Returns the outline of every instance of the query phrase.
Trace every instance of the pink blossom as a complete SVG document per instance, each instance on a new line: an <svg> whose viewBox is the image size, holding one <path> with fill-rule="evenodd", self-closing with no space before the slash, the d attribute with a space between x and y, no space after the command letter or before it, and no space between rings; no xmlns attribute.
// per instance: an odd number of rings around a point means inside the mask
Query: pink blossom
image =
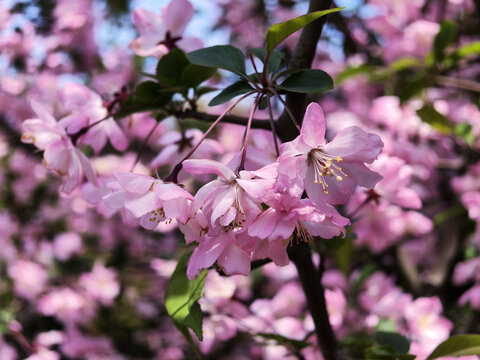
<svg viewBox="0 0 480 360"><path fill-rule="evenodd" d="M106 268L102 263L96 263L91 272L82 274L79 281L81 286L85 289L89 296L97 300L104 305L112 305L113 301L120 291L120 286L118 282L116 272L110 268Z"/></svg>
<svg viewBox="0 0 480 360"><path fill-rule="evenodd" d="M262 178L255 178L255 172L241 171L238 175L230 168L218 162L211 160L204 160L190 159L183 162L183 169L188 172L194 174L214 174L219 175L217 179L204 185L197 193L192 207L193 211L201 209L206 216L210 218L210 223L212 227L219 226L225 227L229 226L232 222L238 226L243 226L250 223L261 211L261 198L267 191L273 187L274 180Z"/></svg>
<svg viewBox="0 0 480 360"><path fill-rule="evenodd" d="M339 329L343 323L345 317L346 309L346 299L343 293L340 289L336 288L333 290L325 289L325 296L329 318L331 324L334 329Z"/></svg>
<svg viewBox="0 0 480 360"><path fill-rule="evenodd" d="M187 221L189 203L193 198L190 193L174 183L166 183L146 175L124 172L119 172L114 174L118 181L110 185L117 190L105 198L109 200L110 206L118 208L123 206L132 213L135 217L140 218L140 224L147 229L151 230L157 227L160 222L171 221L170 219L176 219L184 223Z"/></svg>
<svg viewBox="0 0 480 360"><path fill-rule="evenodd" d="M236 274L247 275L250 273L251 263L250 253L246 251L242 248L242 242L236 231L223 231L214 236L205 235L191 256L187 268L187 277L192 280L195 276L199 274L200 270L211 266L216 262L221 269L228 275L232 275Z"/></svg>
<svg viewBox="0 0 480 360"><path fill-rule="evenodd" d="M164 147L156 157L151 161L150 165L153 169L164 165L168 165L172 168L183 159L186 154L199 142L203 135L203 132L197 129L187 129L183 134L176 131L171 131L166 133L159 139L158 144ZM211 139L204 139L197 149L194 153L192 158L210 158L214 155L219 154L223 152L223 147L218 141Z"/></svg>
<svg viewBox="0 0 480 360"><path fill-rule="evenodd" d="M20 296L33 301L40 293L44 291L48 278L47 272L43 267L36 263L31 261L18 259L8 267L8 273L14 282L14 291Z"/></svg>
<svg viewBox="0 0 480 360"><path fill-rule="evenodd" d="M158 15L149 11L140 8L135 10L132 15L132 21L136 27L141 36L131 41L129 47L137 55L146 57L151 56L158 58L162 57L172 49L177 47L187 51L192 51L202 46L201 40L194 38L182 38L185 28L195 13L192 4L187 0L171 0L167 7L162 10L162 15Z"/></svg>
<svg viewBox="0 0 480 360"><path fill-rule="evenodd" d="M353 193L356 185L371 189L375 184L381 180L381 176L367 168L363 163L372 163L376 158L382 149L383 144L377 135L366 133L358 127L350 127L343 130L328 144L325 140L325 119L322 110L318 104L312 102L307 109L300 134L296 139L281 146L281 154L278 160L280 164L278 168L280 182L281 178L285 178L285 183L291 183L298 179L302 181L308 196L327 216L335 214L328 205L335 205L344 204Z"/></svg>
<svg viewBox="0 0 480 360"><path fill-rule="evenodd" d="M49 169L54 171L59 175L65 178L62 189L65 193L69 194L81 183L84 173L90 181L95 184L96 180L94 171L85 155L80 150L75 147L63 128L43 106L35 101L31 101L31 106L39 118L25 120L23 124L24 131L22 137L22 141L28 143L32 143L40 149L44 151L44 165Z"/></svg>
<svg viewBox="0 0 480 360"><path fill-rule="evenodd" d="M84 296L72 289L64 287L66 288L56 289L51 291L39 299L37 305L38 311L45 316L54 316L64 323L86 322L93 314L93 309L90 303Z"/></svg>
<svg viewBox="0 0 480 360"><path fill-rule="evenodd" d="M447 339L452 328L452 323L447 319L441 315L442 307L440 300L436 297L427 298L426 296L415 300L405 308L404 314L407 321L409 334L415 342L419 343L420 349L427 351L432 351L438 344Z"/></svg>
<svg viewBox="0 0 480 360"><path fill-rule="evenodd" d="M83 245L81 237L77 233L73 232L68 232L55 236L53 243L53 251L56 258L62 261L68 260L72 256L81 252Z"/></svg>
<svg viewBox="0 0 480 360"><path fill-rule="evenodd" d="M480 309L480 284L477 284L469 289L464 293L462 295L459 300L459 304L462 305L469 303L473 309Z"/></svg>
<svg viewBox="0 0 480 360"><path fill-rule="evenodd" d="M63 118L59 122L66 130L70 134L75 134L84 128L99 121L102 121L89 129L86 134L80 137L79 141L86 144L91 145L96 154L105 146L108 138L116 150L124 151L128 146L128 141L122 130L112 117L107 117L110 115L100 96L91 90L84 86L76 84L66 84L63 90L59 93L59 97L65 109L70 114Z"/></svg>
<svg viewBox="0 0 480 360"><path fill-rule="evenodd" d="M57 352L45 349L40 349L39 351L32 355L24 359L27 360L59 360L61 355L57 353Z"/></svg>

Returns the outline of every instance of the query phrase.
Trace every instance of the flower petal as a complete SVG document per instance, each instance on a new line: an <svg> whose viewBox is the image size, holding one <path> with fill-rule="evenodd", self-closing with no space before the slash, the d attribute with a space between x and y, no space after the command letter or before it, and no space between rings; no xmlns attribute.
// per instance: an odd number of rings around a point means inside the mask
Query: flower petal
<svg viewBox="0 0 480 360"><path fill-rule="evenodd" d="M306 143L312 147L316 147L325 143L325 131L326 127L325 122L325 117L322 109L319 104L315 103L310 103L306 110L301 129L301 134L303 139Z"/></svg>
<svg viewBox="0 0 480 360"><path fill-rule="evenodd" d="M236 176L234 172L221 163L213 160L205 159L187 159L182 164L184 170L192 174L198 175L201 174L215 174L229 180L232 180L236 178Z"/></svg>

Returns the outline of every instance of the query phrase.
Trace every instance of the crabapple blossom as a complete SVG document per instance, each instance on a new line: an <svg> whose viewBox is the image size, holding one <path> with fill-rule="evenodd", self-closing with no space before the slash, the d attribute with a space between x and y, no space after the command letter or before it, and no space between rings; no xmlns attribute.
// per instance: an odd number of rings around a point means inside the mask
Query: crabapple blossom
<svg viewBox="0 0 480 360"><path fill-rule="evenodd" d="M375 184L381 180L381 176L377 173L368 169L364 164L373 162L381 151L384 144L377 135L367 133L358 127L352 127L342 130L329 144L325 140L325 119L321 107L315 103L311 103L306 111L300 134L295 140L282 144L278 170L279 180L283 177L285 183L293 183L297 178L301 180L309 198L313 202L327 215L334 215L334 210L328 205L337 205L346 203L348 199L354 192L356 185L371 189Z"/></svg>
<svg viewBox="0 0 480 360"><path fill-rule="evenodd" d="M157 58L161 58L171 50L175 48L180 48L187 51L192 51L202 46L201 40L197 38L183 38L184 31L194 14L194 8L188 0L172 0L166 7L162 9L162 15L158 15L147 10L141 9L136 9L132 15L132 21L136 27L141 36L130 43L129 48L136 54L140 56L152 56Z"/></svg>
<svg viewBox="0 0 480 360"><path fill-rule="evenodd" d="M115 208L124 207L133 214L136 218L140 218L140 225L148 229L152 230L157 227L160 222L169 221L176 219L182 222L186 222L188 218L188 203L193 200L192 195L182 188L175 184L161 181L146 175L123 172L119 172L114 174L116 181L109 185L113 189L117 189L113 193L106 196L105 200L108 200L110 206Z"/></svg>
<svg viewBox="0 0 480 360"><path fill-rule="evenodd" d="M47 168L54 171L65 179L61 190L68 194L72 193L74 189L80 185L84 174L90 182L95 183L96 181L95 173L87 158L72 142L65 130L41 104L32 99L31 105L38 118L25 120L23 124L24 131L22 137L22 141L26 143L32 143L40 149L44 151L44 163Z"/></svg>

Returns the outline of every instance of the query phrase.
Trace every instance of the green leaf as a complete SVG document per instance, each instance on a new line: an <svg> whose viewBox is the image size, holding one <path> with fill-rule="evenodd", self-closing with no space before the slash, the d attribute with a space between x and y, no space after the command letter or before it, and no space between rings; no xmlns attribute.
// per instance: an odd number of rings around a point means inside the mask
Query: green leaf
<svg viewBox="0 0 480 360"><path fill-rule="evenodd" d="M272 73L276 72L281 69L284 65L284 54L280 52L273 50L269 57L268 63L267 72ZM266 48L248 48L247 51L249 51L263 62L265 60L267 52Z"/></svg>
<svg viewBox="0 0 480 360"><path fill-rule="evenodd" d="M320 18L330 13L337 12L343 9L343 7L337 8L310 13L287 21L276 24L270 27L267 33L266 41L267 43L267 52L269 53L284 40L291 35L303 27Z"/></svg>
<svg viewBox="0 0 480 360"><path fill-rule="evenodd" d="M399 354L405 354L409 352L410 346L410 341L404 336L398 333L394 332L376 331L374 334L374 338L376 342L380 345L385 346L393 346Z"/></svg>
<svg viewBox="0 0 480 360"><path fill-rule="evenodd" d="M179 323L174 321L174 323L178 330L182 333L189 344L192 351L196 357L196 358L200 360L201 356L199 351L187 327Z"/></svg>
<svg viewBox="0 0 480 360"><path fill-rule="evenodd" d="M268 101L267 96L262 96L259 101L258 106L258 108L259 110L263 110L267 108L268 106Z"/></svg>
<svg viewBox="0 0 480 360"><path fill-rule="evenodd" d="M230 71L242 76L246 74L245 63L243 53L237 48L230 45L219 45L216 46L200 49L186 54L187 59L192 63L197 65L216 68L219 68Z"/></svg>
<svg viewBox="0 0 480 360"><path fill-rule="evenodd" d="M210 101L208 105L211 106L216 106L224 103L232 99L237 96L241 95L253 90L249 83L245 80L241 80L229 86L223 90Z"/></svg>
<svg viewBox="0 0 480 360"><path fill-rule="evenodd" d="M202 324L203 314L197 301L201 298L207 273L204 269L192 282L186 277L186 272L189 254L185 254L179 261L176 268L169 281L165 296L165 304L168 314L172 317L174 321L180 324L192 329L195 333L200 341L203 341Z"/></svg>
<svg viewBox="0 0 480 360"><path fill-rule="evenodd" d="M210 78L215 74L216 70L213 68L201 66L193 64L188 64L184 70L181 77L181 84L190 87L195 87L199 85L203 82Z"/></svg>
<svg viewBox="0 0 480 360"><path fill-rule="evenodd" d="M196 89L196 95L199 97L205 94L219 90L216 88L214 88L206 86L201 86Z"/></svg>
<svg viewBox="0 0 480 360"><path fill-rule="evenodd" d="M431 360L436 359L442 357L456 357L472 355L480 355L480 335L472 334L467 334L465 335L455 335L451 337L437 346L435 350L430 354L427 360Z"/></svg>
<svg viewBox="0 0 480 360"><path fill-rule="evenodd" d="M342 246L337 250L335 254L335 258L338 268L347 276L350 272L351 262L353 255L354 251L353 242L351 236L347 236Z"/></svg>
<svg viewBox="0 0 480 360"><path fill-rule="evenodd" d="M352 77L363 74L371 74L375 69L375 67L371 65L365 64L363 64L356 67L348 67L339 74L337 75L336 80L335 78L337 84L341 84L342 83L346 80Z"/></svg>
<svg viewBox="0 0 480 360"><path fill-rule="evenodd" d="M172 90L162 88L158 83L151 81L146 81L138 84L135 91L120 107L114 116L115 119L119 119L137 112L141 112L151 110L159 110L169 103L174 93Z"/></svg>
<svg viewBox="0 0 480 360"><path fill-rule="evenodd" d="M277 342L277 344L285 346L289 348L292 348L298 351L303 349L312 345L310 342L303 340L297 340L285 337L284 336L272 333L257 333L256 335L268 340L273 340Z"/></svg>
<svg viewBox="0 0 480 360"><path fill-rule="evenodd" d="M403 71L408 69L422 67L423 65L419 60L415 58L411 58L407 57L408 58L404 58L400 59L389 65L389 68L396 72Z"/></svg>
<svg viewBox="0 0 480 360"><path fill-rule="evenodd" d="M154 101L160 96L160 92L161 88L159 84L153 81L145 81L138 84L135 91L135 98L137 101L146 102Z"/></svg>
<svg viewBox="0 0 480 360"><path fill-rule="evenodd" d="M475 136L473 132L473 128L471 124L467 123L459 123L454 126L454 134L457 136L461 137L468 145L472 145L475 141Z"/></svg>
<svg viewBox="0 0 480 360"><path fill-rule="evenodd" d="M456 39L457 28L455 23L447 20L442 22L440 29L434 40L433 49L434 58L436 62L442 61L444 57L445 53L445 49L450 45L454 43Z"/></svg>
<svg viewBox="0 0 480 360"><path fill-rule="evenodd" d="M397 326L395 321L391 319L387 318L380 318L375 328L375 331L380 332L394 332L397 330Z"/></svg>
<svg viewBox="0 0 480 360"><path fill-rule="evenodd" d="M157 65L156 72L156 76L160 82L173 87L194 87L198 85L209 78L215 73L215 69L207 67L191 64L187 58L184 52L178 49L175 49L168 53L168 54L161 58Z"/></svg>
<svg viewBox="0 0 480 360"><path fill-rule="evenodd" d="M159 81L168 85L174 86L178 86L181 81L183 71L188 66L189 62L184 52L179 49L174 49L160 59L157 65L156 72L157 77Z"/></svg>
<svg viewBox="0 0 480 360"><path fill-rule="evenodd" d="M473 55L479 55L480 53L480 41L476 41L478 42L473 42L462 46L457 49L454 54L462 58L467 57Z"/></svg>
<svg viewBox="0 0 480 360"><path fill-rule="evenodd" d="M401 354L397 353L395 348L392 346L376 346L368 348L365 352L365 359L370 360L411 360L415 359L415 355L405 354Z"/></svg>
<svg viewBox="0 0 480 360"><path fill-rule="evenodd" d="M425 105L420 109L416 111L421 120L431 125L431 126L442 134L450 134L452 131L452 126L446 117L433 108L435 107L429 105Z"/></svg>
<svg viewBox="0 0 480 360"><path fill-rule="evenodd" d="M309 93L320 92L329 90L333 89L333 81L331 77L325 72L321 70L315 69L302 69L304 70L299 70L285 79L281 84L276 86L280 89L292 92L303 93Z"/></svg>

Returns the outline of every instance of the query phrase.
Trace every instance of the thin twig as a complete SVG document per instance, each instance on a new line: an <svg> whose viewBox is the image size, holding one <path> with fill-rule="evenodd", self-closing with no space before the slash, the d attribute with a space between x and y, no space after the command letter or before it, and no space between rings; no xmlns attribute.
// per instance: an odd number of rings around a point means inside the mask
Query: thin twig
<svg viewBox="0 0 480 360"><path fill-rule="evenodd" d="M299 123L291 111L288 104L287 104L274 88L269 87L268 90L272 92L276 97L278 97L284 106L285 111L287 112L296 128L298 131L299 132L301 131L301 127L300 127Z"/></svg>
<svg viewBox="0 0 480 360"><path fill-rule="evenodd" d="M271 100L271 96L269 93L267 96L268 105L269 115L270 124L273 137L276 154L277 158L279 155L279 148L277 136L276 131L275 123L273 118L273 114Z"/></svg>
<svg viewBox="0 0 480 360"><path fill-rule="evenodd" d="M437 76L433 79L440 85L448 87L454 87L463 89L471 91L480 92L480 83L478 82L466 79L452 77L442 76Z"/></svg>
<svg viewBox="0 0 480 360"><path fill-rule="evenodd" d="M256 97L253 105L250 112L247 125L246 128L243 145L242 151L241 162L240 160L239 170L243 170L246 158L246 155L248 146L248 142L250 133L251 125L255 111L256 111L261 95L261 93L258 93Z"/></svg>
<svg viewBox="0 0 480 360"><path fill-rule="evenodd" d="M130 170L130 172L132 172L139 161L151 137L155 131L158 127L161 121L157 121L157 122L152 129L151 129L146 137L143 142L142 145L137 154L135 161Z"/></svg>

